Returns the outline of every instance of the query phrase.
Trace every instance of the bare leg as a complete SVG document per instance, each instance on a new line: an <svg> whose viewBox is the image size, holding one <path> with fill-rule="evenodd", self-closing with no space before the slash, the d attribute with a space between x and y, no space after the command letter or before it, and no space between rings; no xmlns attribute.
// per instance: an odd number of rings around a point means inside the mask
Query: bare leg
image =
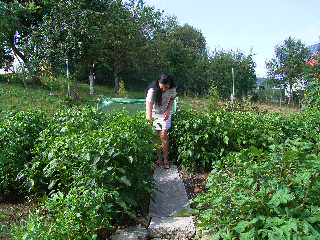
<svg viewBox="0 0 320 240"><path fill-rule="evenodd" d="M157 161L156 162L160 164L162 164L161 153L162 149L160 148L158 148L156 152L157 156ZM156 130L156 134L160 137L161 140L160 133L161 131L160 130Z"/></svg>
<svg viewBox="0 0 320 240"><path fill-rule="evenodd" d="M168 163L168 157L169 145L168 134L168 130L160 130L159 132L159 136L161 140L162 148L163 146L163 151L164 163Z"/></svg>

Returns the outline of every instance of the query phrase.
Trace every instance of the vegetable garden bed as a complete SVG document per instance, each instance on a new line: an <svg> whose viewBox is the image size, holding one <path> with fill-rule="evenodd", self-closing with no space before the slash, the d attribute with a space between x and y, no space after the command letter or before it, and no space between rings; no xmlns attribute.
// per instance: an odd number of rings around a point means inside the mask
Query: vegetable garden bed
<svg viewBox="0 0 320 240"><path fill-rule="evenodd" d="M90 239L97 239L111 232L122 222L130 224L128 220L144 214L147 208L149 197L153 197L154 182L152 176L153 152L159 139L155 138L154 131L145 118L144 113L131 115L124 111L113 111L105 113L93 108L61 110L48 120L41 111L12 112L5 116L0 126L0 172L1 209L0 216L2 225L1 231L17 238L30 238L34 237L58 239L80 237ZM173 115L172 126L169 136L171 143L170 158L177 163L189 197L195 209L190 213L198 215L198 227L204 230L209 230L218 237L225 239L232 237L243 239L254 238L275 239L287 236L297 239L309 239L319 237L320 209L318 202L320 192L319 165L320 115L318 111L312 111L284 116L277 114L254 114L247 112L236 112L218 111L208 114L204 114L191 110L181 109ZM9 223L19 219L12 219L14 211L23 218L27 209L37 203L28 199L36 199L40 200L37 208L33 209L28 219L9 229ZM3 194L15 194L17 190L34 197L21 199L23 204L6 202Z"/></svg>

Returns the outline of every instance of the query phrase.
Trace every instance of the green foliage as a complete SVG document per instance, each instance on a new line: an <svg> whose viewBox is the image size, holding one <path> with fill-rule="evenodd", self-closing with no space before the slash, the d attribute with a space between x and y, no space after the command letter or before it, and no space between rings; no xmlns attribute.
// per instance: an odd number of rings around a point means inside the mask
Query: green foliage
<svg viewBox="0 0 320 240"><path fill-rule="evenodd" d="M272 114L263 114L259 115L248 112L231 112L224 110L215 111L209 114L204 114L188 109L181 109L175 113L171 131L169 135L171 144L172 152L176 154L177 161L186 169L190 171L203 171L206 169L210 169L213 163L230 152L236 152L253 145L259 148L267 149L269 145L275 142L283 142L287 137L282 130L282 125L285 125L286 119L280 116L276 113Z"/></svg>
<svg viewBox="0 0 320 240"><path fill-rule="evenodd" d="M209 192L201 193L189 203L198 203L198 209L191 212L199 214L198 228L210 230L213 239L315 239L320 237L320 208L318 197L320 192L319 183L319 153L313 154L314 145L298 139L293 141L287 141L283 144L271 146L271 153L252 147L243 150L238 153L224 157L221 162L215 162L214 168L209 177L207 187Z"/></svg>
<svg viewBox="0 0 320 240"><path fill-rule="evenodd" d="M307 92L305 95L304 104L303 109L310 108L319 108L320 104L320 98L319 94L320 90L320 80L319 76L314 78L313 73L311 78L309 78L309 82L307 90ZM314 68L310 69L316 72L320 72L319 69ZM319 66L316 67L319 68Z"/></svg>
<svg viewBox="0 0 320 240"><path fill-rule="evenodd" d="M28 190L32 193L45 195L40 210L37 214L30 214L30 220L20 222L9 230L4 227L2 231L16 239L15 237L42 239L59 239L63 238L74 239L95 239L97 227L106 228L125 216L133 218L140 214L145 214L150 197L153 197L155 186L152 170L153 162L153 153L159 140L153 129L145 118L144 113L138 113L132 116L125 111L116 110L104 113L94 108L87 107L80 109L75 108L57 111L52 118L44 122L46 126L41 133L36 132L39 120L30 117L30 113L21 112L18 119L24 124L28 120L35 124L30 126L35 132L32 136L32 146L26 152L30 154L26 161L21 162L19 169L11 173L11 165L6 162L2 165L3 178L7 180L14 175L20 183L19 187ZM8 134L12 138L17 137L20 130L10 125L12 131ZM21 137L30 138L26 130ZM18 148L13 152L19 154ZM24 142L18 142L21 146Z"/></svg>
<svg viewBox="0 0 320 240"><path fill-rule="evenodd" d="M144 210L154 184L151 169L153 149L156 147L153 141L154 134L151 127L141 115L131 116L123 111L113 111L106 114L90 108L80 110L76 109L57 112L48 126L41 134L35 149L36 155L19 176L31 190L36 191L59 191L65 194L74 186L84 186L88 189L95 188L103 188L116 193L114 206L121 206L127 214L134 216L136 208ZM117 213L117 207L113 210Z"/></svg>
<svg viewBox="0 0 320 240"><path fill-rule="evenodd" d="M128 98L129 96L129 95L125 88L123 80L121 79L119 82L119 89L117 93L116 92L116 97L121 98Z"/></svg>
<svg viewBox="0 0 320 240"><path fill-rule="evenodd" d="M50 198L46 196L42 199L42 203L39 212L38 210L35 214L29 213L29 219L18 222L11 232L8 231L8 235L13 239L81 239L96 239L97 237L95 230L97 226L106 228L110 227L110 222L114 214L111 209L112 204L107 201L112 197L110 193L101 188L87 190L83 187L76 187L78 188L73 188L65 195L60 192L52 194ZM46 212L46 215L41 214L41 212Z"/></svg>
<svg viewBox="0 0 320 240"><path fill-rule="evenodd" d="M304 64L305 60L310 57L310 50L300 40L296 40L290 37L286 39L282 45L280 44L275 47L275 57L265 64L267 68L269 76L271 77L269 81L274 86L288 88L291 95L292 93L292 89L295 84L303 82Z"/></svg>
<svg viewBox="0 0 320 240"><path fill-rule="evenodd" d="M216 49L215 50L210 58L209 74L210 80L210 84L217 87L217 89L219 96L225 99L229 99L232 93L233 85L233 81L232 68L234 68L235 88L235 94L239 99L243 94L247 95L249 91L255 89L257 80L256 78L254 68L255 68L255 64L252 59L252 52L247 57L240 50L234 51L228 51Z"/></svg>
<svg viewBox="0 0 320 240"><path fill-rule="evenodd" d="M218 109L218 100L219 96L217 91L217 87L211 86L206 96L207 101L206 102L206 108L207 112L212 112Z"/></svg>
<svg viewBox="0 0 320 240"><path fill-rule="evenodd" d="M24 164L30 162L33 156L32 149L34 148L34 144L41 131L45 129L47 124L46 117L42 111L37 109L29 110L19 112L13 111L9 112L1 119L0 128L0 193L4 191L8 192L16 188L21 188L21 182L16 178L18 173L24 168Z"/></svg>
<svg viewBox="0 0 320 240"><path fill-rule="evenodd" d="M237 111L228 111L231 109L226 108L222 110L213 111L207 114L200 113L196 111L188 109L181 109L174 113L174 117L172 123L172 128L169 134L171 145L172 153L182 167L190 171L204 171L210 169L213 163L230 153L240 151L251 146L261 149L267 150L271 144L279 144L285 142L288 138L293 139L299 137L306 139L311 142L315 143L319 142L320 124L319 111L313 110L281 116L279 113L255 114L253 109L247 112Z"/></svg>
<svg viewBox="0 0 320 240"><path fill-rule="evenodd" d="M170 26L161 33L165 36L160 36L162 40L161 44L162 48L157 50L162 52L157 53L156 58L160 55L164 55L165 66L170 69L170 74L181 90L185 92L200 93L204 93L209 84L208 78L208 51L207 53L205 38L200 31L186 24L182 26L178 25L174 27Z"/></svg>
<svg viewBox="0 0 320 240"><path fill-rule="evenodd" d="M14 54L18 56L24 61L26 61L24 50L27 48L26 44L28 36L32 30L31 26L36 26L41 22L43 15L47 13L51 5L51 1L37 1L36 5L35 2L13 1L0 1L0 37L1 49L5 50L3 52L7 60L13 61L13 56ZM2 62L0 65L4 64Z"/></svg>

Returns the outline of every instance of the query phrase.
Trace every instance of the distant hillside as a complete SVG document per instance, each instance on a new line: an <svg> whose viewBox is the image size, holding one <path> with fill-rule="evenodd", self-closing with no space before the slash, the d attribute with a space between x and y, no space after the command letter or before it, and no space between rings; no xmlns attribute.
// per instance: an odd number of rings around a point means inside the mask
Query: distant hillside
<svg viewBox="0 0 320 240"><path fill-rule="evenodd" d="M260 87L267 78L258 78L257 81L257 86Z"/></svg>

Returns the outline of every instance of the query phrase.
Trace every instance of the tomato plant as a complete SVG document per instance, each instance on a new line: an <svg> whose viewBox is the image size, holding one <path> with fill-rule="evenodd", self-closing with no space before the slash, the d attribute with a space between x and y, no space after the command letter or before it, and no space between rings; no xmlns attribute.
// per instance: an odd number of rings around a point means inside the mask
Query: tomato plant
<svg viewBox="0 0 320 240"><path fill-rule="evenodd" d="M37 110L28 110L19 112L13 111L6 113L0 124L0 193L4 191L9 192L16 188L21 188L21 181L16 178L20 171L24 168L24 164L30 161L34 155L32 152L33 147L36 140L39 136L40 132L46 128L47 122L45 114L41 110L35 109Z"/></svg>
<svg viewBox="0 0 320 240"><path fill-rule="evenodd" d="M280 145L273 145L271 153L251 147L235 154L224 157L224 167L215 163L209 177L207 187L209 192L197 194L199 195L189 203L197 203L199 207L191 212L199 215L197 224L201 229L208 230L214 239L304 239L311 238L316 239L320 237L320 207L318 199L320 192L319 182L320 178L319 171L320 158L318 154L311 153L313 147L310 143L297 139Z"/></svg>
<svg viewBox="0 0 320 240"><path fill-rule="evenodd" d="M58 111L47 123L47 127L38 135L32 148L33 157L23 164L17 175L24 188L33 193L45 195L41 209L49 214L43 217L41 214L31 215L29 220L12 229L10 235L26 237L41 236L46 239L59 239L63 238L78 239L96 239L95 228L100 227L110 227L110 221L115 222L125 216L134 218L138 215L146 214L147 205L155 190L155 183L152 170L154 150L157 146L155 142L159 142L153 129L145 118L144 113L138 113L132 116L124 110L117 110L103 113L93 108L86 108L78 109L74 108Z"/></svg>

